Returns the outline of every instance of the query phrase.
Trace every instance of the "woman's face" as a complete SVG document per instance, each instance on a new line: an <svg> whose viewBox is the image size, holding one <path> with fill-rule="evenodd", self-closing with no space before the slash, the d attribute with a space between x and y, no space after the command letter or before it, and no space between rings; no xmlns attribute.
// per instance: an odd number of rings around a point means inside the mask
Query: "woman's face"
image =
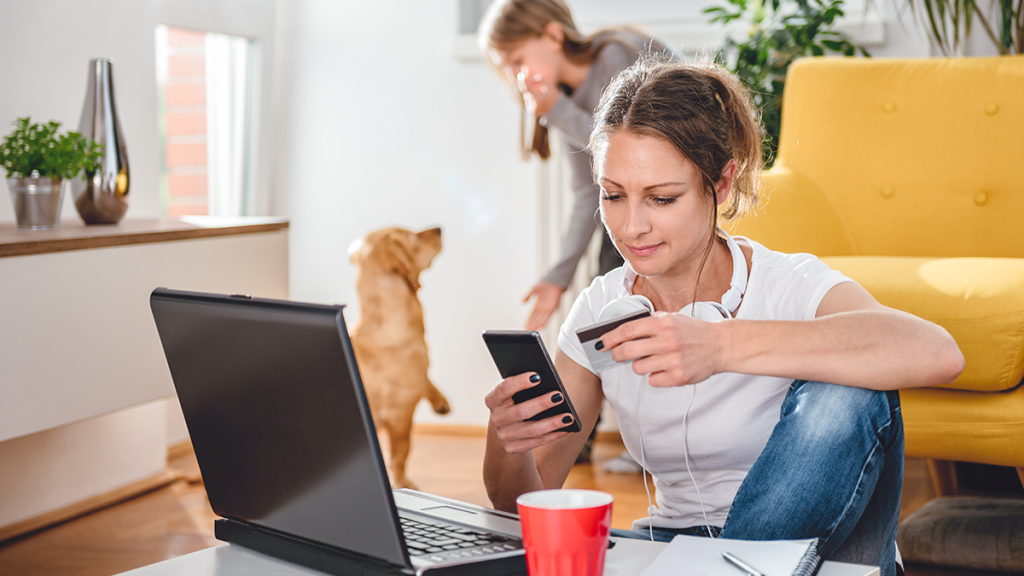
<svg viewBox="0 0 1024 576"><path fill-rule="evenodd" d="M683 272L689 267L696 271L706 247L711 228L712 201L704 191L701 176L695 165L682 156L668 141L657 137L640 135L623 130L617 130L609 136L599 172L602 220L619 251L637 273L646 277Z"/></svg>

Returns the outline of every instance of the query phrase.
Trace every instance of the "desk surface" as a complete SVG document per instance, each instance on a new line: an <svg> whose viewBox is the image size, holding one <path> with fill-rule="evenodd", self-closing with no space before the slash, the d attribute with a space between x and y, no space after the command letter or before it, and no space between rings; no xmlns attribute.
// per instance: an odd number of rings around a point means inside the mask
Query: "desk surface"
<svg viewBox="0 0 1024 576"><path fill-rule="evenodd" d="M306 568L280 560L231 544L223 544L183 556L124 573L125 576L176 576L185 574L195 576L323 576L322 572ZM616 547L609 551L606 559L605 576L635 576L650 564L667 544L625 539L619 539ZM825 562L819 572L818 576L879 576L879 568L831 562Z"/></svg>

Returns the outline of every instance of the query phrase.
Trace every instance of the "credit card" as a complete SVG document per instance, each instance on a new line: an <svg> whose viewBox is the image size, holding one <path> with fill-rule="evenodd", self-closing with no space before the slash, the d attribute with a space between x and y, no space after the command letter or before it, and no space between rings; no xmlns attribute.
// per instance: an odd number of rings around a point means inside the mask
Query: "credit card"
<svg viewBox="0 0 1024 576"><path fill-rule="evenodd" d="M595 347L597 343L604 334L628 322L650 316L650 312L646 310L640 310L581 328L576 331L579 340L582 345L594 372L601 372L622 365L628 365L632 361L622 362L617 362L613 359L611 351L607 349L599 350Z"/></svg>

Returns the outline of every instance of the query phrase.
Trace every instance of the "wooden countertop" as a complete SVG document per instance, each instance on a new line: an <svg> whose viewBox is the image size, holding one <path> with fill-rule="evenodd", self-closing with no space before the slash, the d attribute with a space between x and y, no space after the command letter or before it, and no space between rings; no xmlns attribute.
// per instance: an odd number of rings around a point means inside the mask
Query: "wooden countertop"
<svg viewBox="0 0 1024 576"><path fill-rule="evenodd" d="M267 232L286 229L290 226L285 218L242 218L229 219L193 218L196 223L167 219L126 219L117 224L105 225L87 225L79 220L62 220L58 230L38 231L20 230L14 222L0 222L0 258L68 251L190 239Z"/></svg>

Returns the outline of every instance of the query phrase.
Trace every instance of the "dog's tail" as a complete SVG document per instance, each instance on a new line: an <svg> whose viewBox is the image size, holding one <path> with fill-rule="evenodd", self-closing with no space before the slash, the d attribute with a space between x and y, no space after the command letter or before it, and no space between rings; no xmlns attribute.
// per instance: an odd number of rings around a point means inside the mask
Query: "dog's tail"
<svg viewBox="0 0 1024 576"><path fill-rule="evenodd" d="M433 383L428 380L427 385L426 398L436 413L442 415L448 414L451 410L451 408L446 397L435 387Z"/></svg>

